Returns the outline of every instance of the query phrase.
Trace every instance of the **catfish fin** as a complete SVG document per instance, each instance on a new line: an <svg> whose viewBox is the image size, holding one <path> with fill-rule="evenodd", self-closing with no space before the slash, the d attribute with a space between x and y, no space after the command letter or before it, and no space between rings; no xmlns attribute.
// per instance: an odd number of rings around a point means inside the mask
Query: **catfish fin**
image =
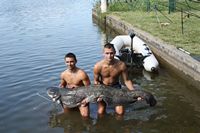
<svg viewBox="0 0 200 133"><path fill-rule="evenodd" d="M151 93L150 95L145 97L145 99L148 105L149 104L150 106L154 106L158 103L157 102L153 95Z"/></svg>

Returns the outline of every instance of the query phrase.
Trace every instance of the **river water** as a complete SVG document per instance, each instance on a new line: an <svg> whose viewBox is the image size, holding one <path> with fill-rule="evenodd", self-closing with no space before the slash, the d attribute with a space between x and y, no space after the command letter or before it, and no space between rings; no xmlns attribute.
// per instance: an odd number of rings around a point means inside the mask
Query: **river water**
<svg viewBox="0 0 200 133"><path fill-rule="evenodd" d="M113 133L117 132L122 133L166 133L170 132L183 133L196 133L200 131L200 93L198 89L176 76L176 74L168 72L166 68L161 66L158 74L149 74L144 71L134 72L130 71L129 74L134 83L153 93L158 101L157 107L149 108L145 103L136 103L126 108L126 112L123 118L116 117L112 108L109 108L106 115L99 119L96 114L96 104L91 104L90 109L91 111L90 118L86 120L81 118L78 111L70 112L70 114L63 114L59 105L54 104L42 97L47 97L46 92L46 88L50 86L57 86L59 83L59 75L66 67L63 60L64 56L67 52L73 52L77 55L78 61L77 65L86 71L93 82L93 67L96 62L102 58L102 44L108 39L112 39L114 36L104 32L99 26L92 21L91 10L95 1L87 0L1 0L0 3L0 86L1 93L0 94L0 132L13 133L37 133L52 132L61 133L65 132L96 133Z"/></svg>

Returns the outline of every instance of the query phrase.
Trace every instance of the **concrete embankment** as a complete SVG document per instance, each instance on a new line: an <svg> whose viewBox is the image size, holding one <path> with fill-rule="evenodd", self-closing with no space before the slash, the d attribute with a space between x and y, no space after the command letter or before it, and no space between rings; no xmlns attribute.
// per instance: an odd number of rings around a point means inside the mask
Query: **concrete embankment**
<svg viewBox="0 0 200 133"><path fill-rule="evenodd" d="M145 41L154 53L161 63L162 64L169 69L175 71L175 73L181 77L185 80L190 84L196 86L199 90L200 80L200 62L196 60L189 55L178 49L175 46L168 44L160 39L146 32L141 30L126 22L122 20L116 16L108 15L106 15L101 22L107 24L105 25L113 29L114 29L121 34L128 34L132 31L133 32L139 37ZM98 13L94 10L93 10L92 14L94 19L99 19Z"/></svg>

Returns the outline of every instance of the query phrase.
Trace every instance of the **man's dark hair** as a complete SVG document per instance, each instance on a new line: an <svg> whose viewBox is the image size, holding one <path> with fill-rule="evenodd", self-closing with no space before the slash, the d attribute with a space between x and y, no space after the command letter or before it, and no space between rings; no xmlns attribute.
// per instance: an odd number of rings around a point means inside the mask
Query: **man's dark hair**
<svg viewBox="0 0 200 133"><path fill-rule="evenodd" d="M104 45L104 48L112 49L111 48L114 50L115 53L116 51L113 44L109 43L107 43Z"/></svg>
<svg viewBox="0 0 200 133"><path fill-rule="evenodd" d="M74 59L77 63L77 60L75 54L71 53L67 53L65 56L66 59L67 57L70 58L74 58Z"/></svg>

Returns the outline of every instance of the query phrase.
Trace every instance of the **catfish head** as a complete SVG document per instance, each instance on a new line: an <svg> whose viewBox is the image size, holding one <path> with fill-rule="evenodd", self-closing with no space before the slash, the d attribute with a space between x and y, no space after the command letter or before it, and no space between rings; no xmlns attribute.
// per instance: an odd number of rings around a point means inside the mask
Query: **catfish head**
<svg viewBox="0 0 200 133"><path fill-rule="evenodd" d="M52 100L53 101L58 103L59 105L60 103L63 108L63 104L61 100L61 95L58 87L48 87L47 90L47 94Z"/></svg>

